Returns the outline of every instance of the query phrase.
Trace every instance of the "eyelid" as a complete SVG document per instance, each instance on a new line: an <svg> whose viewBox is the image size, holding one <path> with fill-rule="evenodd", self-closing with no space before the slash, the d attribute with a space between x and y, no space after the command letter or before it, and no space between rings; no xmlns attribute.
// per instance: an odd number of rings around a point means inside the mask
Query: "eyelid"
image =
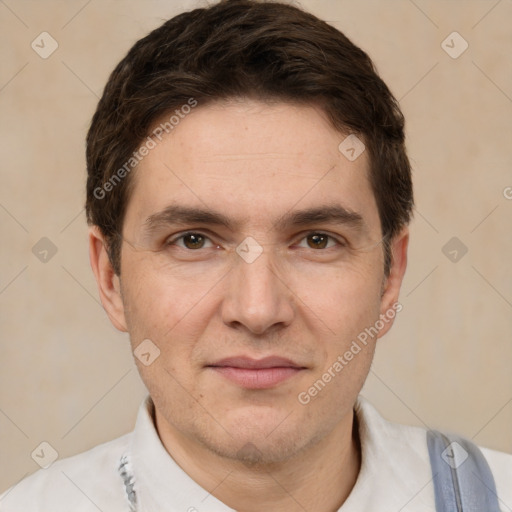
<svg viewBox="0 0 512 512"><path fill-rule="evenodd" d="M331 240L335 241L338 245L342 247L346 247L349 245L347 240L343 236L331 234L330 232L323 230L309 230L302 233L296 237L297 242L296 243L300 242L309 236L314 235L321 235L329 237Z"/></svg>
<svg viewBox="0 0 512 512"><path fill-rule="evenodd" d="M210 235L205 234L204 230L188 230L181 232L177 233L166 238L164 243L166 246L175 245L176 242L186 236L191 234L195 235L199 235L207 240L214 246L219 246L212 239Z"/></svg>
<svg viewBox="0 0 512 512"><path fill-rule="evenodd" d="M175 244L180 239L181 239L187 235L193 234L202 236L214 246L218 247L220 244L216 242L212 239L212 235L208 234L208 229L190 229L185 231L179 232L166 238L164 243L166 246ZM296 245L309 236L316 234L326 236L335 242L338 246L345 247L349 245L346 239L340 235L335 235L325 230L307 230L294 237L295 242L291 245Z"/></svg>

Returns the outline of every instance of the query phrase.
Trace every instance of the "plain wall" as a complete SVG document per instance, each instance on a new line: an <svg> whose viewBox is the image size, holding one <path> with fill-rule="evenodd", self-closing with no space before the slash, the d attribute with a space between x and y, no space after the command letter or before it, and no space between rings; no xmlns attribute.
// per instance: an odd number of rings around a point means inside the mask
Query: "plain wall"
<svg viewBox="0 0 512 512"><path fill-rule="evenodd" d="M401 103L407 122L408 147L413 167L417 207L411 229L409 264L401 297L402 309L391 332L379 341L376 358L363 392L385 416L393 421L457 431L481 445L512 452L512 236L512 175L511 168L512 70L509 59L512 54L512 1L479 0L302 0L302 6L335 25L372 56L379 72ZM84 141L88 125L110 72L135 41L179 11L203 5L202 1L37 0L6 0L0 3L0 70L1 154L0 223L1 229L0 300L2 333L0 352L0 491L39 468L29 455L43 441L49 442L63 458L130 431L145 391L133 362L127 336L117 332L110 324L100 304L88 257L84 203L85 164ZM42 31L48 31L60 46L45 60L30 47ZM470 44L467 50L455 60L440 45L455 30ZM31 250L43 236L51 240L58 252L43 263ZM452 237L458 237L457 262L450 260L443 248ZM447 44L460 50L461 40L450 38ZM461 242L468 250L461 259ZM38 250L49 250L44 240Z"/></svg>

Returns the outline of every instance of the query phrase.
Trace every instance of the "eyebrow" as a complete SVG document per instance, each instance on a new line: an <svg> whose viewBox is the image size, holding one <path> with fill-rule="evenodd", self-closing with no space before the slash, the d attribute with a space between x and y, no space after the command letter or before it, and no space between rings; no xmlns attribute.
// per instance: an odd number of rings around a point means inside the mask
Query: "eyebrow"
<svg viewBox="0 0 512 512"><path fill-rule="evenodd" d="M240 226L241 221L234 221L223 214L207 209L177 205L170 205L161 211L149 216L144 223L144 230L149 234L161 228L171 225L177 225L198 224L224 227L233 230ZM299 227L319 223L343 224L356 228L362 228L365 224L362 215L339 205L325 205L317 207L288 212L278 219L273 225L274 229L282 230L292 227Z"/></svg>
<svg viewBox="0 0 512 512"><path fill-rule="evenodd" d="M176 205L170 205L161 211L149 216L144 223L144 229L149 233L169 225L178 224L198 224L223 226L232 230L235 227L233 222L223 214L206 209Z"/></svg>
<svg viewBox="0 0 512 512"><path fill-rule="evenodd" d="M362 215L339 205L326 205L324 206L316 207L302 210L289 212L280 218L274 225L277 229L284 229L289 226L299 227L300 226L305 226L317 223L332 223L348 225L352 227L359 228L363 227L365 223Z"/></svg>

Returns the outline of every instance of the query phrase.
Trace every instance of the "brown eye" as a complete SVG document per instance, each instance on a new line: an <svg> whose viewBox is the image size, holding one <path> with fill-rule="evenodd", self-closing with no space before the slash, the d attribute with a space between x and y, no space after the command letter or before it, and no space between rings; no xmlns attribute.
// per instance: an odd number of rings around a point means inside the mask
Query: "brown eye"
<svg viewBox="0 0 512 512"><path fill-rule="evenodd" d="M172 250L174 255L179 258L185 258L189 257L193 259L198 257L201 258L206 255L210 255L210 251L214 249L220 249L221 247L213 242L211 238L199 232L189 231L173 237L165 241L165 246ZM175 252L176 249L180 249L178 253ZM191 253L197 253L194 255Z"/></svg>
<svg viewBox="0 0 512 512"><path fill-rule="evenodd" d="M182 236L183 244L186 248L191 249L202 249L205 244L205 237L199 234L195 233L189 233Z"/></svg>
<svg viewBox="0 0 512 512"><path fill-rule="evenodd" d="M329 236L324 234L320 234L316 233L318 234L313 234L309 235L306 237L308 246L311 248L316 249L323 249L327 247L329 240Z"/></svg>

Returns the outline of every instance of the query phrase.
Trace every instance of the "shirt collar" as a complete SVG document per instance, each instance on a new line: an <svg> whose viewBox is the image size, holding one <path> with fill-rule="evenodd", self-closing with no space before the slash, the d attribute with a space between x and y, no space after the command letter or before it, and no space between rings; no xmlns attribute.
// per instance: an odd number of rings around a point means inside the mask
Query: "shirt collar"
<svg viewBox="0 0 512 512"><path fill-rule="evenodd" d="M427 446L425 429L392 423L384 419L374 407L363 397L359 395L354 409L359 425L359 436L361 444L361 468L355 485L339 512L350 512L392 510L424 512L433 510L434 496L432 481L432 475Z"/></svg>
<svg viewBox="0 0 512 512"><path fill-rule="evenodd" d="M188 476L167 452L159 437L154 424L154 405L149 395L140 407L132 440L131 453L135 483L134 487L137 497L137 512L152 512L159 510L170 512L196 512L204 510L211 512L236 512L217 499Z"/></svg>
<svg viewBox="0 0 512 512"><path fill-rule="evenodd" d="M413 427L398 426L383 419L370 403L360 396L355 405L355 413L357 418L362 452L361 470L353 490L338 512L359 512L363 510L399 510L408 502L414 503L415 498L432 478L423 430ZM141 405L132 439L131 453L138 506L138 511L198 512L204 510L211 512L235 512L194 481L174 460L165 449L154 426L154 405L149 395ZM425 503L433 499L432 492L426 489ZM417 510L423 510L421 497L416 502ZM404 450L405 446L418 446L417 450ZM400 481L399 487L393 484Z"/></svg>

